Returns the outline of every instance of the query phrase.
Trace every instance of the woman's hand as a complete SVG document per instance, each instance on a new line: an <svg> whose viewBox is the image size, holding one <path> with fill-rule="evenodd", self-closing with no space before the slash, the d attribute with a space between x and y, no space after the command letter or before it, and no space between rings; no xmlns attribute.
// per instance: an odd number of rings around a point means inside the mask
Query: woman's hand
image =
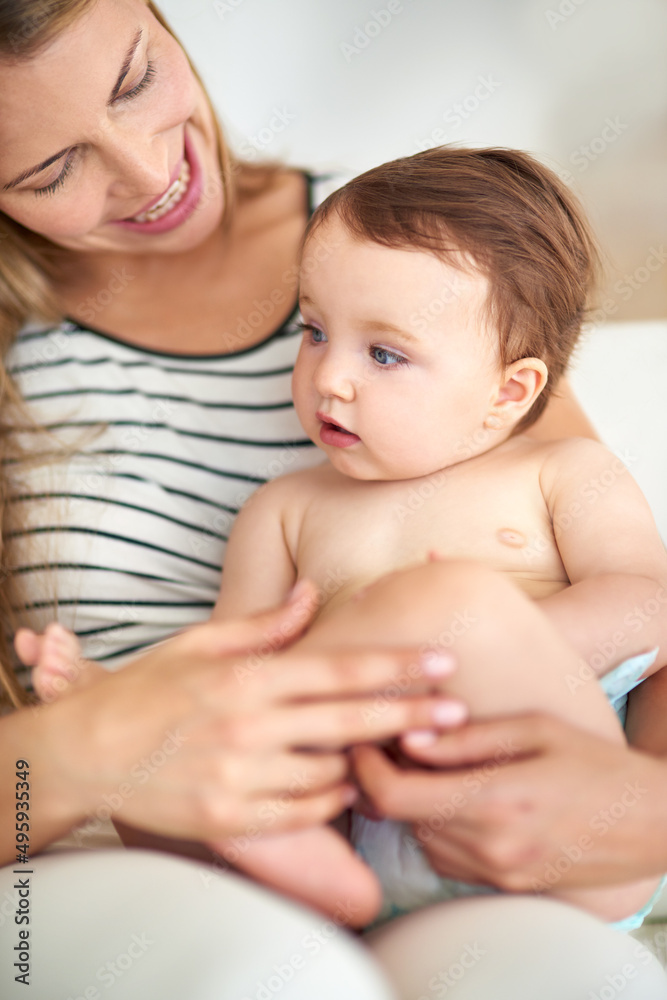
<svg viewBox="0 0 667 1000"><path fill-rule="evenodd" d="M302 598L251 620L198 626L151 650L117 673L108 673L95 683L76 688L52 704L23 709L0 721L3 769L18 756L31 762L32 806L31 849L36 850L87 818L106 817L169 837L211 841L257 829L279 831L325 821L345 809L356 793L347 779L348 764L345 748L354 742L383 740L406 730L443 724L437 709L453 701L432 692L439 675L451 672L448 664L429 663L421 679L415 650L312 655L296 651L272 652L296 638L308 623ZM0 815L13 811L13 785L7 772L0 796ZM11 837L0 850L0 859L11 857Z"/></svg>
<svg viewBox="0 0 667 1000"><path fill-rule="evenodd" d="M607 741L542 713L497 721L472 723L457 731L430 739L426 736L402 739L403 749L419 764L444 769L434 771L397 769L377 748L363 747L354 750L356 772L365 794L383 815L410 822L434 870L445 876L519 892L546 889L558 882L561 886L578 887L618 883L667 871L667 761Z"/></svg>

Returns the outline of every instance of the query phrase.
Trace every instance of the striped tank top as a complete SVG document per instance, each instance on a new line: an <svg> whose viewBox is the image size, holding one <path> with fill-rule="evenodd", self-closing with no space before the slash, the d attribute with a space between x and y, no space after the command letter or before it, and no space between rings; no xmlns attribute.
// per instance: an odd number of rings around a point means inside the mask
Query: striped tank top
<svg viewBox="0 0 667 1000"><path fill-rule="evenodd" d="M64 460L22 469L16 476L17 531L12 542L26 600L18 611L22 622L40 630L55 618L79 635L85 655L114 670L131 654L209 616L218 594L226 542L237 512L252 492L269 478L317 464L323 456L302 431L291 401L291 376L301 338L296 307L286 323L259 344L220 356L172 355L133 346L69 319L56 327L26 325L12 347L6 362L37 422L72 453ZM340 183L330 177L309 179L310 210Z"/></svg>

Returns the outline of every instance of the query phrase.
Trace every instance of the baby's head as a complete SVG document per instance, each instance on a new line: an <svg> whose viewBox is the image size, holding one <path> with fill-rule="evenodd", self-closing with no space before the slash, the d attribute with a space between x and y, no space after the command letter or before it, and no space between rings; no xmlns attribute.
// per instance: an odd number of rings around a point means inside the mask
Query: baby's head
<svg viewBox="0 0 667 1000"><path fill-rule="evenodd" d="M552 171L521 151L439 147L374 168L335 192L315 213L307 229L301 265L300 305L306 327L293 382L295 404L305 429L341 471L361 479L405 479L425 475L488 450L536 421L566 368L583 323L598 266L595 244L578 202Z"/></svg>

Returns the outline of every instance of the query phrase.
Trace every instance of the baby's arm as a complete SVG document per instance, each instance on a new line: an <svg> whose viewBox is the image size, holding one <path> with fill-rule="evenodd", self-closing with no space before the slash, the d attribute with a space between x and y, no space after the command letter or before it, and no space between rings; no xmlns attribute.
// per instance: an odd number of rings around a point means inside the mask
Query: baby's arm
<svg viewBox="0 0 667 1000"><path fill-rule="evenodd" d="M667 751L667 740L663 734L667 700L667 671L660 670L667 662L667 555L650 510L641 491L621 461L602 446L592 441L575 440L558 445L551 459L545 464L543 488L552 516L558 547L572 586L540 602L543 609L581 655L583 666L589 667L582 679L590 676L590 666L601 675L630 656L659 647L659 654L652 671L658 671L631 695L626 733L631 742L658 753Z"/></svg>
<svg viewBox="0 0 667 1000"><path fill-rule="evenodd" d="M284 516L290 502L296 507L294 479L301 479L298 475L277 479L261 487L246 503L237 518L230 536L225 556L221 590L212 614L213 619L218 620L249 616L280 604L296 581L297 573L287 541Z"/></svg>
<svg viewBox="0 0 667 1000"><path fill-rule="evenodd" d="M542 476L542 487L552 519L556 540L571 587L539 602L541 606L586 661L599 662L601 653L607 661L597 672L605 673L614 665L635 654L660 646L658 667L667 663L667 555L646 499L622 462L602 445L589 440L574 439L556 444L545 464Z"/></svg>

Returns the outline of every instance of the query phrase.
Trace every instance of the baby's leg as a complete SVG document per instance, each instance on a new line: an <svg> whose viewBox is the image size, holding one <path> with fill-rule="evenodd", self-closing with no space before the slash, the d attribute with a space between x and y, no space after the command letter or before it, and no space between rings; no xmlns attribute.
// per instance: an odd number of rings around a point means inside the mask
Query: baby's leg
<svg viewBox="0 0 667 1000"><path fill-rule="evenodd" d="M279 835L268 835L252 841L239 850L238 845L239 838L232 838L215 845L215 852L230 860L233 866L262 883L334 918L338 924L361 928L369 924L377 914L381 903L381 889L377 877L355 852L345 838L336 830L329 826L319 826Z"/></svg>
<svg viewBox="0 0 667 1000"><path fill-rule="evenodd" d="M79 642L75 635L58 623L50 623L41 635L24 628L18 630L14 641L17 654L24 664L33 667L32 676L33 688L42 702L50 702L60 697L73 688L95 680L104 674L102 667L82 657Z"/></svg>
<svg viewBox="0 0 667 1000"><path fill-rule="evenodd" d="M373 584L354 600L320 618L300 642L300 648L340 648L374 644L420 646L436 650L451 649L459 666L447 683L447 692L467 702L473 720L537 710L550 712L613 741L625 740L620 724L597 682L580 683L578 656L531 600L505 578L477 563L460 561L435 562L394 573ZM609 921L619 920L638 910L652 894L657 880L647 880L608 889L559 890L556 884L550 894L576 904ZM398 691L385 692L385 701L397 695ZM380 692L377 711L382 711L383 698Z"/></svg>

